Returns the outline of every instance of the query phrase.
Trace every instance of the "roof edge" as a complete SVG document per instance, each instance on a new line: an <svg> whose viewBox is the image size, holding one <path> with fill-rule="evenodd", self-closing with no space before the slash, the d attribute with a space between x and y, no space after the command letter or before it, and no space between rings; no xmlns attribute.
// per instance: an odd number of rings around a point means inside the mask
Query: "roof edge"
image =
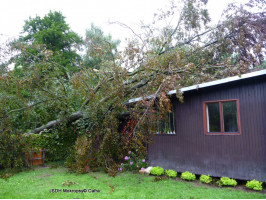
<svg viewBox="0 0 266 200"><path fill-rule="evenodd" d="M203 83L187 87L182 88L179 90L183 92L193 90L201 88L209 87L211 86L218 85L235 81L249 78L254 77L260 76L261 75L265 75L266 73L266 69L262 70L261 70L245 74L243 74L239 76L235 76L226 78L213 81ZM168 95L175 94L176 92L176 90L172 90L168 92Z"/></svg>
<svg viewBox="0 0 266 200"><path fill-rule="evenodd" d="M194 90L207 87L223 84L227 83L244 79L255 77L262 75L266 75L266 69L262 69L264 70L261 70L245 74L241 74L240 76L235 76L221 79L213 81L203 83L194 85L187 87L181 88L180 91L183 92ZM143 99L143 97L139 97L137 98L131 99L127 102L129 103L133 103L139 101ZM169 95L176 94L176 90L172 90L167 93ZM147 98L149 99L154 97L154 95L150 95L145 98Z"/></svg>

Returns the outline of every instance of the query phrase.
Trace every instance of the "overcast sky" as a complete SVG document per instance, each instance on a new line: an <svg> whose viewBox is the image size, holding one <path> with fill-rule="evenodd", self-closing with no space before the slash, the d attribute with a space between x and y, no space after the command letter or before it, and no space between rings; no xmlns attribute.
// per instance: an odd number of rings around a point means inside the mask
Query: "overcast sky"
<svg viewBox="0 0 266 200"><path fill-rule="evenodd" d="M139 24L140 20L144 20L146 22L151 22L153 15L160 8L165 8L168 4L168 0L0 0L0 34L10 37L17 37L22 30L24 23L30 16L34 17L37 15L42 17L50 11L61 11L66 18L66 20L72 30L83 36L85 35L85 30L89 28L91 23L101 27L106 34L109 33L116 39L124 40L126 37L130 37L132 36L130 31L117 25L110 25L108 21L118 21L133 27ZM215 20L218 20L221 13L228 3L234 0L209 0L209 9L211 17ZM244 0L236 0L239 1L246 1Z"/></svg>

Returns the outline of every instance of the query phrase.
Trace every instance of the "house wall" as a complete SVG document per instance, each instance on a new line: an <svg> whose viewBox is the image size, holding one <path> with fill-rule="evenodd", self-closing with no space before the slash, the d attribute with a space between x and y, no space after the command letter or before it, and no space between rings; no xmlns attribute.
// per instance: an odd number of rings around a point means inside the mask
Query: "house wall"
<svg viewBox="0 0 266 200"><path fill-rule="evenodd" d="M182 105L174 96L172 100L176 114L176 135L154 135L154 141L148 146L148 158L151 166L160 166L166 169L173 169L179 172L189 171L198 174L208 174L215 177L219 177L226 176L232 178L247 180L255 179L262 181L266 181L266 75L261 76L224 84L187 92L184 93L184 102ZM203 121L203 101L224 100L227 99L239 99L239 103L241 127L241 135L205 135Z"/></svg>

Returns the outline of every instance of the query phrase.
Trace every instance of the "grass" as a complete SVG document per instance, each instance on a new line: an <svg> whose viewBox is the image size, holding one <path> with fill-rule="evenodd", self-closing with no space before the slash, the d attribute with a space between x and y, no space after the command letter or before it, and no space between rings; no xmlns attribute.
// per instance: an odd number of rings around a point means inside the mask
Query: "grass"
<svg viewBox="0 0 266 200"><path fill-rule="evenodd" d="M134 199L145 198L162 198L166 199L173 198L202 198L237 199L245 199L249 198L253 199L266 198L266 195L258 192L246 192L229 188L224 188L212 187L202 184L195 185L195 182L176 181L171 179L164 179L160 181L154 182L154 177L145 175L135 174L125 172L119 174L115 177L111 177L102 172L97 172L86 174L80 174L68 173L66 168L60 167L52 169L48 168L37 168L34 170L26 171L16 174L5 181L4 179L0 179L0 198L17 199L21 198L26 199L33 198L40 199L44 198L49 199L58 199L65 198L63 199L83 198L90 199L99 198L103 199L120 198L126 199L130 198ZM74 190L93 189L99 190L101 191L92 193L88 192L83 193L65 192L62 189ZM62 183L68 180L79 184L68 186L62 186ZM50 191L53 189L57 189L62 191L53 193Z"/></svg>

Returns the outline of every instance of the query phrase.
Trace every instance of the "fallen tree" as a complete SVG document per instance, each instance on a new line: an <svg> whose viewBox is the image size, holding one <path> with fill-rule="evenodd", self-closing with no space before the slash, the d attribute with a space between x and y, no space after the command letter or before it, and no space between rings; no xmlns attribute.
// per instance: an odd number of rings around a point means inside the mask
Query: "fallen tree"
<svg viewBox="0 0 266 200"><path fill-rule="evenodd" d="M264 12L253 13L242 7L230 5L228 12L224 14L224 20L212 27L208 25L209 17L203 1L189 0L183 2L183 6L178 16L175 11L176 6L172 5L170 9L156 16L157 20L175 17L177 23L172 26L167 26L159 30L151 26L145 26L145 35L137 34L135 38L129 41L124 51L112 56L113 60L102 60L97 66L97 70L80 66L75 73L70 72L63 66L57 63L52 53L44 45L35 45L29 46L40 53L24 51L27 44L16 44L16 48L20 48L20 53L25 57L30 58L30 63L0 76L0 91L1 130L5 131L9 125L16 132L22 132L28 135L41 133L45 130L54 129L60 126L72 126L84 137L76 142L76 152L81 152L80 146L84 146L83 162L79 166L89 165L85 159L94 160L97 164L112 168L120 160L127 151L139 149L139 152L146 153L143 144L149 140L147 132L152 113L153 104L158 104L161 115L169 110L169 98L165 95L167 91L220 78L236 75L253 70L259 70L265 61L265 44L266 18ZM120 115L127 112L138 121L133 129L134 134L122 135L118 132L121 124ZM136 97L145 97L152 94L157 94L149 101L142 101L133 108L129 108L124 104L130 99ZM101 50L95 45L95 52L100 54ZM177 93L178 97L182 99L182 94Z"/></svg>

